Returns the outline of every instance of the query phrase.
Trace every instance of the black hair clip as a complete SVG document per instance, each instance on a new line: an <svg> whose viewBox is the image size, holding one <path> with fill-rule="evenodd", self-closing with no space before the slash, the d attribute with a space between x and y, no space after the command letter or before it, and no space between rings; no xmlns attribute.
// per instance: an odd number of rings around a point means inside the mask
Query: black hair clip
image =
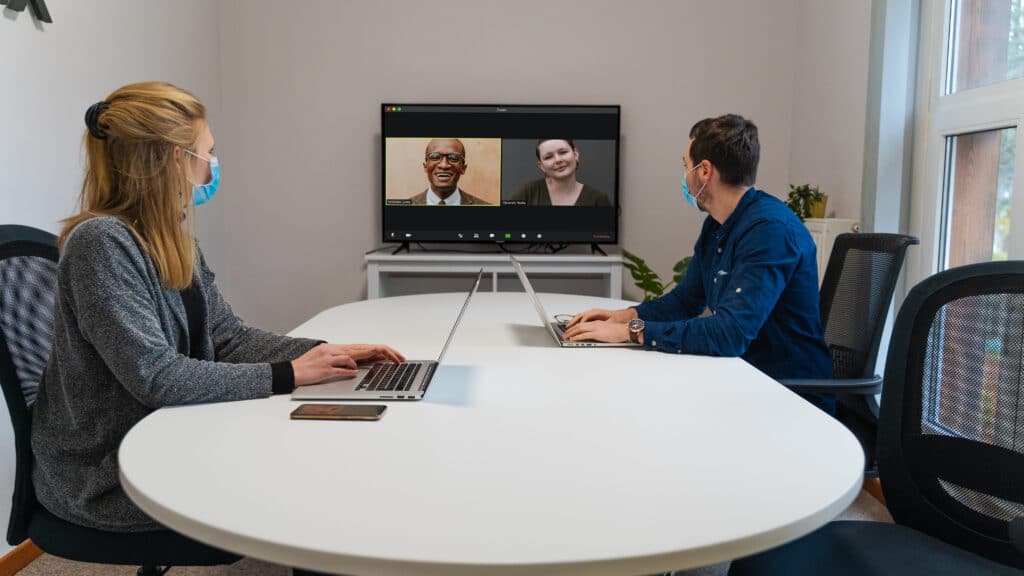
<svg viewBox="0 0 1024 576"><path fill-rule="evenodd" d="M99 123L99 116L111 106L107 103L101 101L89 107L85 115L85 123L91 135L100 140L104 140L108 137L105 131L109 126Z"/></svg>

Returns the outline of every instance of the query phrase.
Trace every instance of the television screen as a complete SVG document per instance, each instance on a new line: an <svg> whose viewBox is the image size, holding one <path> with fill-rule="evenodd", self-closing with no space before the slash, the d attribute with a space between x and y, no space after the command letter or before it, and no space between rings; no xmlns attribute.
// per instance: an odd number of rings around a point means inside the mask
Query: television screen
<svg viewBox="0 0 1024 576"><path fill-rule="evenodd" d="M456 105L382 103L383 185L383 242L571 243L616 243L618 234L618 174L620 106Z"/></svg>

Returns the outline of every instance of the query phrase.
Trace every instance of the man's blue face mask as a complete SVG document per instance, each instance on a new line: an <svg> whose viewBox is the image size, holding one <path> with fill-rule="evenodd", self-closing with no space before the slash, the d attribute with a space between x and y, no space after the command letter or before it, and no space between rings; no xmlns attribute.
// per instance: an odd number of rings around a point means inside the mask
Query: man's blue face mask
<svg viewBox="0 0 1024 576"><path fill-rule="evenodd" d="M220 177L219 162L216 156L212 156L206 158L188 150L184 150L189 154L206 161L210 164L211 176L210 182L205 184L193 185L192 192L194 206L199 206L207 202L215 195L219 185Z"/></svg>
<svg viewBox="0 0 1024 576"><path fill-rule="evenodd" d="M707 181L702 185L696 196L690 194L689 188L686 177L691 171L695 170L698 166L695 166L689 170L685 170L682 179L682 193L687 203L698 210L700 209L697 203L697 199L706 187Z"/></svg>

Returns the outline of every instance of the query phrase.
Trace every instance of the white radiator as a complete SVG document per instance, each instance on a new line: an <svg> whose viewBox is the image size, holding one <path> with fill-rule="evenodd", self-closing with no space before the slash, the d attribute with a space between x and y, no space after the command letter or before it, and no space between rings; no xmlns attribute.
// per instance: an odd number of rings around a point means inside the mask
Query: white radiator
<svg viewBox="0 0 1024 576"><path fill-rule="evenodd" d="M821 285L836 236L843 233L860 231L859 222L852 219L826 218L822 219L808 218L805 223L817 247L817 262L819 286Z"/></svg>

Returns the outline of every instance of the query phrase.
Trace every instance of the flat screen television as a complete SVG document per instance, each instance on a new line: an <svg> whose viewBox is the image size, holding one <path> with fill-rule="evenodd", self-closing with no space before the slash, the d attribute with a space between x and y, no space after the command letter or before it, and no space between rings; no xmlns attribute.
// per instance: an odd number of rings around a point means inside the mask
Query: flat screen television
<svg viewBox="0 0 1024 576"><path fill-rule="evenodd" d="M576 243L615 244L618 240L620 106L614 105L463 105L387 103L381 105L381 136L383 150L382 223L383 242L532 243L563 244Z"/></svg>

